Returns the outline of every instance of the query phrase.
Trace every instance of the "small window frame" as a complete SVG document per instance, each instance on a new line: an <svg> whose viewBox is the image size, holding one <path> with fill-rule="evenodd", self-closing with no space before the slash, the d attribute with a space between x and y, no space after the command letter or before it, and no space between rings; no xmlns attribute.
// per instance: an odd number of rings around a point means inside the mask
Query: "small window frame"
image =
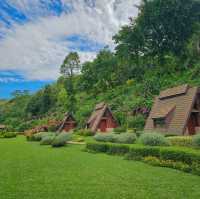
<svg viewBox="0 0 200 199"><path fill-rule="evenodd" d="M154 118L153 120L154 124L154 127L157 128L165 128L166 124L165 118Z"/></svg>

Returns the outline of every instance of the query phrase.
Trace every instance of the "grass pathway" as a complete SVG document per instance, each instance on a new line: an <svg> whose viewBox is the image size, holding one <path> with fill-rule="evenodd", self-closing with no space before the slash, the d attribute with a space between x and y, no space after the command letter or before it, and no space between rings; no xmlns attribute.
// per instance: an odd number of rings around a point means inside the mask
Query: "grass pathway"
<svg viewBox="0 0 200 199"><path fill-rule="evenodd" d="M41 146L37 143L29 143L25 141L24 137L19 137L16 139L0 139L0 199L80 199L153 199L200 199L200 177L174 170L166 168L153 167L140 162L128 161L124 160L120 157L116 156L110 156L103 154L91 154L83 151L84 146L74 145L70 145L63 148L55 149L48 146Z"/></svg>

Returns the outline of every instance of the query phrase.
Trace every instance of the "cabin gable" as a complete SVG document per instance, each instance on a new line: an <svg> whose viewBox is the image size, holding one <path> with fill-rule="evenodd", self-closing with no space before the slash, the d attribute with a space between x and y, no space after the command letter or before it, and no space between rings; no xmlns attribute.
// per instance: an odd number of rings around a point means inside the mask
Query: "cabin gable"
<svg viewBox="0 0 200 199"><path fill-rule="evenodd" d="M183 135L186 133L188 126L188 122L190 118L191 112L196 99L197 87L190 87L186 85L181 86L170 89L165 90L167 91L162 91L160 95L156 98L153 106L145 126L145 130L149 131L153 131L153 130L167 134ZM159 127L159 123L160 121L160 125Z"/></svg>

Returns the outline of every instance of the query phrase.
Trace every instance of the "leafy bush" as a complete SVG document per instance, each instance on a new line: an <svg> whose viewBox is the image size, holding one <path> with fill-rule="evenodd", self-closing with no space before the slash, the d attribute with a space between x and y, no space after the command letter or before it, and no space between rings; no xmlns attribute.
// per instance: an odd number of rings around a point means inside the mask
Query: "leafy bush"
<svg viewBox="0 0 200 199"><path fill-rule="evenodd" d="M149 164L153 166L167 167L180 170L186 172L191 172L192 168L190 167L191 166L182 162L178 162L170 160L162 160L156 157L148 156L149 157L145 157L143 160L144 162Z"/></svg>
<svg viewBox="0 0 200 199"><path fill-rule="evenodd" d="M121 143L128 144L133 144L136 140L136 135L132 133L126 133L118 134L112 133L108 133L102 134L104 133L99 133L95 135L94 138L96 141L105 142Z"/></svg>
<svg viewBox="0 0 200 199"><path fill-rule="evenodd" d="M57 135L47 135L43 137L40 142L40 145L51 145L56 136Z"/></svg>
<svg viewBox="0 0 200 199"><path fill-rule="evenodd" d="M41 141L44 137L49 136L55 136L55 133L51 132L39 132L41 133L32 134L34 135L27 136L27 141Z"/></svg>
<svg viewBox="0 0 200 199"><path fill-rule="evenodd" d="M123 155L128 153L129 151L129 147L128 145L118 144L110 144L109 143L107 152L108 154L117 155Z"/></svg>
<svg viewBox="0 0 200 199"><path fill-rule="evenodd" d="M145 145L152 146L168 146L170 144L168 140L161 134L157 133L145 133L141 135L139 139L139 142Z"/></svg>
<svg viewBox="0 0 200 199"><path fill-rule="evenodd" d="M65 146L66 142L71 140L72 139L72 135L69 133L60 133L60 134L56 136L52 143L52 147L58 147Z"/></svg>
<svg viewBox="0 0 200 199"><path fill-rule="evenodd" d="M131 133L124 133L122 134L116 135L114 141L114 142L119 143L129 144L133 144L136 140L137 139L135 134Z"/></svg>
<svg viewBox="0 0 200 199"><path fill-rule="evenodd" d="M145 157L149 156L160 157L160 148L158 147L143 146L139 145L134 145L130 147L129 153L128 153L126 158L132 160L141 160Z"/></svg>
<svg viewBox="0 0 200 199"><path fill-rule="evenodd" d="M128 128L134 128L138 130L142 130L144 127L145 123L145 119L143 115L139 114L139 115L133 117L129 117L127 123L128 121Z"/></svg>
<svg viewBox="0 0 200 199"><path fill-rule="evenodd" d="M97 152L104 152L104 153L120 155L125 154L129 152L129 147L128 145L118 144L105 143L95 142L91 142L86 144L86 149L87 147L88 151Z"/></svg>
<svg viewBox="0 0 200 199"><path fill-rule="evenodd" d="M191 147L192 145L192 138L189 136L172 136L174 137L169 137L167 138L170 142L172 145L181 146L187 147Z"/></svg>
<svg viewBox="0 0 200 199"><path fill-rule="evenodd" d="M84 142L84 139L80 137L74 140L77 142Z"/></svg>
<svg viewBox="0 0 200 199"><path fill-rule="evenodd" d="M99 133L95 135L94 138L96 141L103 142L115 142L117 135L116 135L113 133Z"/></svg>
<svg viewBox="0 0 200 199"><path fill-rule="evenodd" d="M108 153L108 152L112 147L119 148L123 146L124 147L126 146L128 152L127 157L129 159L137 160L141 160L145 157L147 157L151 156L156 157L162 160L169 160L177 162L182 162L186 164L191 165L195 163L200 165L200 152L196 150L192 149L172 147L155 147L139 145L134 144L134 145L113 144L111 143L92 142L86 145L86 147L93 151L98 152L104 152Z"/></svg>
<svg viewBox="0 0 200 199"><path fill-rule="evenodd" d="M14 138L18 135L14 132L1 132L0 134L0 138Z"/></svg>
<svg viewBox="0 0 200 199"><path fill-rule="evenodd" d="M130 129L130 127L127 131L127 133L132 133L136 134L136 129L134 128Z"/></svg>
<svg viewBox="0 0 200 199"><path fill-rule="evenodd" d="M108 150L108 144L106 143L94 142L90 142L86 144L86 148L88 151L97 152L107 152Z"/></svg>
<svg viewBox="0 0 200 199"><path fill-rule="evenodd" d="M200 134L197 134L193 136L192 141L192 142L195 147L200 147Z"/></svg>
<svg viewBox="0 0 200 199"><path fill-rule="evenodd" d="M89 129L78 129L80 130L75 130L75 132L77 135L86 136L92 136L95 134Z"/></svg>
<svg viewBox="0 0 200 199"><path fill-rule="evenodd" d="M124 127L117 127L119 128L114 128L114 132L117 133L123 133L127 131L128 130Z"/></svg>

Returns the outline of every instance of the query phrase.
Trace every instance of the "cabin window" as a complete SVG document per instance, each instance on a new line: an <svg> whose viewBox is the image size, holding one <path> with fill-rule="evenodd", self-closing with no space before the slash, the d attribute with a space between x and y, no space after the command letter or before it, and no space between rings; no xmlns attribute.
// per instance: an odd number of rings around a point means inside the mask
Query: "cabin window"
<svg viewBox="0 0 200 199"><path fill-rule="evenodd" d="M155 119L154 120L154 126L157 128L161 128L165 127L165 118L157 118Z"/></svg>

